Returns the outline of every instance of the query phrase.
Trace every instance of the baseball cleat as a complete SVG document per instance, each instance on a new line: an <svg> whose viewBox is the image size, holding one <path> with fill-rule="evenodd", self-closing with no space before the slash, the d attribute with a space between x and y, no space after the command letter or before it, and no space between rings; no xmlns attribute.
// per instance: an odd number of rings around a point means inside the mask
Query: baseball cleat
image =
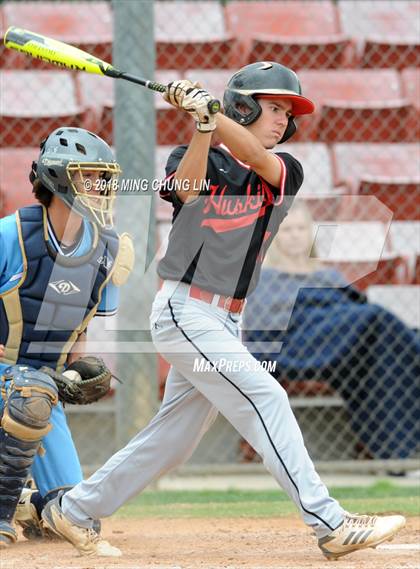
<svg viewBox="0 0 420 569"><path fill-rule="evenodd" d="M87 556L118 557L122 555L121 551L102 538L93 528L84 528L73 523L64 515L60 504L62 492L56 498L47 503L42 512L42 518L45 525L55 533L71 543L79 552L83 556Z"/></svg>
<svg viewBox="0 0 420 569"><path fill-rule="evenodd" d="M4 521L0 521L0 550L8 547L17 541L17 536L16 532L12 526L8 522Z"/></svg>
<svg viewBox="0 0 420 569"><path fill-rule="evenodd" d="M391 541L394 536L399 530L405 526L406 521L404 517L399 515L389 516L373 516L352 514L346 513L343 523L335 530L327 536L318 540L318 545L326 558L330 560L334 560L355 551L367 548L376 548L376 546L385 541Z"/></svg>

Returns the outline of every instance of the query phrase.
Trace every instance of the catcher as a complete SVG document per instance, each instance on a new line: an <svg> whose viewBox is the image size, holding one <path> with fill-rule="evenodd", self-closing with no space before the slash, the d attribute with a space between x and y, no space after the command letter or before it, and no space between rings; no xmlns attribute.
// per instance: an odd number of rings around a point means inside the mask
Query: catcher
<svg viewBox="0 0 420 569"><path fill-rule="evenodd" d="M109 146L98 136L81 128L64 127L54 130L42 143L38 161L33 163L29 176L38 205L21 208L13 215L0 219L0 370L1 386L0 409L0 549L17 541L13 518L22 526L26 537L42 536L41 512L46 503L57 495L60 490L67 490L82 480L82 471L61 402L84 405L98 400L109 391L111 374L101 359L83 355L87 324L96 315L110 315L116 312L118 301L118 287L126 281L135 262L131 238L126 234L119 236L112 228L112 216L116 184L120 171ZM39 491L23 489L30 472Z"/></svg>

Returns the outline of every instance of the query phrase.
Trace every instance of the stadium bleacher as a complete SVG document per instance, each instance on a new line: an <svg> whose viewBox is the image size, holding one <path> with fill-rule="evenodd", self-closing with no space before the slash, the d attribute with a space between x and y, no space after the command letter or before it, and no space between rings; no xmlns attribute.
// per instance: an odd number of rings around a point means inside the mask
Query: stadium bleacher
<svg viewBox="0 0 420 569"><path fill-rule="evenodd" d="M410 276L406 258L398 255L393 255L388 257L382 256L378 259L364 260L323 260L328 265L333 266L343 274L348 282L353 284L362 291L373 285L397 285L410 283Z"/></svg>
<svg viewBox="0 0 420 569"><path fill-rule="evenodd" d="M408 100L404 98L398 71L391 69L351 69L329 70L304 70L298 71L303 93L315 102L316 111L313 115L302 117L301 122L302 126L297 135L298 140L319 140L327 143L342 142L396 142L413 140L413 133L408 127L408 119L414 109Z"/></svg>
<svg viewBox="0 0 420 569"><path fill-rule="evenodd" d="M357 0L338 0L338 7L339 14L342 31L352 37L357 47L358 55L354 63L362 67L381 68L388 68L393 67L401 69L407 67L420 65L420 23L418 3L411 0L399 0L398 3L393 3L388 0L375 0L370 2Z"/></svg>
<svg viewBox="0 0 420 569"><path fill-rule="evenodd" d="M331 0L317 0L309 2L297 0L291 2L271 2L235 1L227 3L225 9L227 29L239 39L244 63L265 60L281 61L284 65L294 68L339 68L344 64L346 51L350 45L350 38L342 33L339 26L337 8Z"/></svg>
<svg viewBox="0 0 420 569"><path fill-rule="evenodd" d="M302 143L288 142L284 144L276 146L275 152L287 152L297 158L302 165L304 172L310 173L310 175L305 175L302 186L299 191L299 198L304 198L314 219L321 220L331 220L338 219L340 215L340 211L344 204L343 195L345 188L334 183L333 174L332 157L330 149L328 145L319 142L309 143Z"/></svg>
<svg viewBox="0 0 420 569"><path fill-rule="evenodd" d="M420 254L416 256L415 270L413 283L419 285L420 285Z"/></svg>
<svg viewBox="0 0 420 569"><path fill-rule="evenodd" d="M401 71L401 77L403 93L406 98L413 105L413 111L408 123L408 129L410 129L413 134L413 140L420 140L420 67L415 68L406 68Z"/></svg>
<svg viewBox="0 0 420 569"><path fill-rule="evenodd" d="M175 146L157 146L155 156L155 174L156 178L161 179L165 178L165 168L168 158ZM169 222L172 218L172 211L173 209L170 203L160 199L157 195L156 200L156 217L159 222Z"/></svg>
<svg viewBox="0 0 420 569"><path fill-rule="evenodd" d="M0 211L0 216L9 215L15 212L16 209L35 203L32 193L32 187L29 180L29 174L31 169L32 161L37 159L39 154L39 147L32 147L28 148L0 148L0 194L3 199L2 207Z"/></svg>
<svg viewBox="0 0 420 569"><path fill-rule="evenodd" d="M407 67L401 71L401 75L403 91L404 96L410 101L418 113L420 113L420 68Z"/></svg>
<svg viewBox="0 0 420 569"><path fill-rule="evenodd" d="M184 1L174 2L164 0L155 5L156 64L158 69L175 69L184 71L192 68L209 69L230 67L235 62L236 38L231 34L227 33L222 5L217 2L205 2L199 0L192 3Z"/></svg>
<svg viewBox="0 0 420 569"><path fill-rule="evenodd" d="M420 149L417 143L400 143L396 144L376 143L356 143L344 144L340 143L332 146L335 174L335 184L346 184L351 192L360 195L374 195L392 211L394 219L403 220L420 219ZM365 214L369 218L370 212L365 210Z"/></svg>
<svg viewBox="0 0 420 569"><path fill-rule="evenodd" d="M386 214L386 211L376 211L377 219L368 221L358 219L354 217L351 201L357 202L357 198L349 201L350 207L346 212L348 221L341 219L327 221L321 220L315 222L314 237L315 249L320 260L327 265L333 266L340 270L350 282L363 289L375 284L410 284L412 277L412 269L410 265L409 252L407 248L395 249L390 233L391 224L391 216L380 218L380 214Z"/></svg>
<svg viewBox="0 0 420 569"><path fill-rule="evenodd" d="M384 285L376 285L370 286L367 290L367 294L369 301L380 305L386 308L395 314L412 329L420 329L420 287L411 285L392 285L386 284Z"/></svg>
<svg viewBox="0 0 420 569"><path fill-rule="evenodd" d="M21 147L30 146L44 138L53 130L64 124L71 126L89 126L87 113L78 100L74 80L71 72L61 71L2 70L2 77L0 95L0 147ZM36 132L36 140L33 139Z"/></svg>
<svg viewBox="0 0 420 569"><path fill-rule="evenodd" d="M97 122L97 127L92 126L92 130L97 130L98 135L104 138L108 143L112 144L113 138L113 111L115 103L115 83L108 78L80 74L77 78L82 106L89 107L91 120ZM188 135L192 130L188 115L179 113L158 94L151 94L154 98L156 111L157 133L157 143L163 145L167 144L171 145L183 143ZM163 70L156 73L156 81L166 84L182 77L176 70L169 71Z"/></svg>

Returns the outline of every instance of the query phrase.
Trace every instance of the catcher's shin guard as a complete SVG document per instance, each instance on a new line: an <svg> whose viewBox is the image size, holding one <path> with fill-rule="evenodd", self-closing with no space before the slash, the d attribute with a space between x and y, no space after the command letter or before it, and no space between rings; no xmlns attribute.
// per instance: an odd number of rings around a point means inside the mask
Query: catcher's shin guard
<svg viewBox="0 0 420 569"><path fill-rule="evenodd" d="M0 550L9 546L17 541L17 535L15 530L12 525L8 522L4 522L0 520Z"/></svg>
<svg viewBox="0 0 420 569"><path fill-rule="evenodd" d="M13 366L8 368L2 378L3 382L10 381L7 390L4 383L2 389L2 395L6 401L0 427L0 522L11 523L21 492L42 439L49 431L51 427L49 423L52 407L58 402L57 389L51 378L35 369L24 366Z"/></svg>

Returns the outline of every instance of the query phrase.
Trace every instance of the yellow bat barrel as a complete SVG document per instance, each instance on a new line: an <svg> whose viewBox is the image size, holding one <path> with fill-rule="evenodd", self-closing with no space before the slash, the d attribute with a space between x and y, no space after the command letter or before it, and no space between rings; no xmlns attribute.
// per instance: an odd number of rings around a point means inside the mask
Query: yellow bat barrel
<svg viewBox="0 0 420 569"><path fill-rule="evenodd" d="M115 71L112 65L92 56L86 52L75 47L64 43L24 29L16 27L10 27L7 31L4 37L4 45L8 48L13 49L39 59L56 65L74 70L78 70L103 75L114 76Z"/></svg>

